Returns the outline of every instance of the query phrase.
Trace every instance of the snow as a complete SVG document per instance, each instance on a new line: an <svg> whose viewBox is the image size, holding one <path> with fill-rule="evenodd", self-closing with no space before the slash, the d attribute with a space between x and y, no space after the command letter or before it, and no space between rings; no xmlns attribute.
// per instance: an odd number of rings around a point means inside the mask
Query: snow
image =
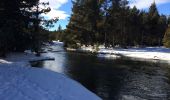
<svg viewBox="0 0 170 100"><path fill-rule="evenodd" d="M53 45L59 45L63 46L64 44L65 43L59 41L59 40L57 41L52 41L53 43Z"/></svg>
<svg viewBox="0 0 170 100"><path fill-rule="evenodd" d="M105 58L115 59L120 58L120 56L111 54L98 54L98 57Z"/></svg>
<svg viewBox="0 0 170 100"><path fill-rule="evenodd" d="M148 47L144 48L137 48L121 49L104 49L104 48L99 50L98 53L104 53L108 54L106 53L110 54L109 53L117 55L121 55L127 57L135 58L146 59L157 60L161 60L170 61L170 49L162 47Z"/></svg>
<svg viewBox="0 0 170 100"><path fill-rule="evenodd" d="M45 59L41 57L38 58L31 54L19 53L10 53L7 57L6 59L0 59L0 100L101 100L101 99L91 92L82 86L82 85L75 81L61 74L47 70L47 69L34 68L30 67L29 61L32 60L36 60Z"/></svg>
<svg viewBox="0 0 170 100"><path fill-rule="evenodd" d="M32 53L28 53L27 52L23 53L10 53L6 56L8 57L4 59L11 62L27 62L36 61L49 60L54 60L54 58L52 57L38 57L34 55L36 54Z"/></svg>
<svg viewBox="0 0 170 100"><path fill-rule="evenodd" d="M82 46L79 50L78 48L78 51L89 52L95 52L96 51L94 47L90 45L88 46L84 46L86 45Z"/></svg>
<svg viewBox="0 0 170 100"><path fill-rule="evenodd" d="M154 47L138 48L130 48L126 49L120 48L104 48L104 46L99 46L99 50L95 52L99 53L98 54L98 57L114 58L120 58L120 56L128 57L133 58L141 59L150 60L159 60L166 61L170 62L170 50L169 48L161 47ZM84 51L94 52L94 49L91 47L81 47L81 50Z"/></svg>

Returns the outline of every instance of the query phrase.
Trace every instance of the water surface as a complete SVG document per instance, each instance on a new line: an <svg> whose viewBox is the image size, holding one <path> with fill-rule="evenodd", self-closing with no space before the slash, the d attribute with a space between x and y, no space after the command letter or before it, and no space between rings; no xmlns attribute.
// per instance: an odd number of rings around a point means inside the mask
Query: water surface
<svg viewBox="0 0 170 100"><path fill-rule="evenodd" d="M36 66L41 66L44 68L57 72L64 74L75 80L79 82L83 85L88 89L96 94L104 100L170 100L170 65L169 65L165 63L161 63L156 61L139 61L131 60L126 58L116 59L111 59L99 58L94 55L88 54L74 53L64 52L63 48L57 47L54 48L58 50L61 52L49 52L45 54L42 55L45 56L50 56L55 57L55 61L48 61L40 62L33 65Z"/></svg>

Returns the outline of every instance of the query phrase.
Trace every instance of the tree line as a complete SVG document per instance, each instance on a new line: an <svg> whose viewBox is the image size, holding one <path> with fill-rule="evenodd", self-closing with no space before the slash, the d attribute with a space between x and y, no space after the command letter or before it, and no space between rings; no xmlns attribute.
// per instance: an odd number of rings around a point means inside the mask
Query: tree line
<svg viewBox="0 0 170 100"><path fill-rule="evenodd" d="M7 52L14 51L23 51L27 49L31 49L33 51L38 52L40 49L43 42L48 41L49 33L49 32L47 29L47 27L52 27L52 23L57 21L57 19L46 20L40 15L44 13L47 14L50 10L49 6L48 8L49 3L47 2L41 2L38 0L1 0L0 7L0 56L4 56Z"/></svg>
<svg viewBox="0 0 170 100"><path fill-rule="evenodd" d="M170 16L168 19L168 17L164 15L160 15L157 9L156 3L154 1L150 7L148 12L144 11L145 10L140 10L135 7L131 8L128 5L128 1L126 0L75 0L71 2L73 3L72 13L69 23L63 35L64 39L62 40L65 42L65 46L70 47L77 48L82 45L89 45L104 44L106 48L107 47L113 46L111 47L119 46L123 47L132 46L159 46L163 45L163 39L165 32L167 28L170 23Z"/></svg>

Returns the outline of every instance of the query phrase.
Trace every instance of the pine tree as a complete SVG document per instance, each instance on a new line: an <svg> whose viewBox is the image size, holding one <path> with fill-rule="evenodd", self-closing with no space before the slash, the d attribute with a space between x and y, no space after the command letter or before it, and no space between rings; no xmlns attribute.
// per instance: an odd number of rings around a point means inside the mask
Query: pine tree
<svg viewBox="0 0 170 100"><path fill-rule="evenodd" d="M168 16L167 23L169 26L170 22L170 16Z"/></svg>
<svg viewBox="0 0 170 100"><path fill-rule="evenodd" d="M139 29L140 33L140 36L139 34L140 40L140 45L143 46L149 45L148 41L147 40L149 39L147 39L149 35L148 36L149 30L149 23L148 25L149 21L148 13L144 11L141 11L139 16L140 18L140 27L139 25L140 31Z"/></svg>
<svg viewBox="0 0 170 100"><path fill-rule="evenodd" d="M0 38L0 48L1 48L0 52L2 52L2 54L9 51L13 51L25 49L26 46L28 46L29 36L30 38L29 34L24 30L27 28L29 23L30 11L27 10L30 9L35 4L36 0L29 0L25 1L19 0L2 0L0 4L0 10L1 8L0 15L1 15L0 18L1 18L0 23L0 31L1 29Z"/></svg>
<svg viewBox="0 0 170 100"><path fill-rule="evenodd" d="M67 46L72 44L74 47L78 47L76 45L78 42L79 44L92 45L96 43L97 41L97 36L98 30L97 25L99 18L100 9L99 8L99 1L95 0L83 0L85 1L79 0L77 0L73 2L73 8L72 10L73 14L71 16L70 21L67 27L66 33L68 34L68 39L66 35L66 44L68 44ZM70 38L71 37L73 38Z"/></svg>
<svg viewBox="0 0 170 100"><path fill-rule="evenodd" d="M136 8L137 7L130 8L128 5L128 1L126 0L76 0L73 2L73 6L74 5L72 10L73 12L66 30L65 37L64 35L66 44L69 44L73 46L73 47L77 47L77 43L80 44L79 46L83 44L87 45L91 44L92 45L97 43L104 44L106 48L107 47L119 45L122 47L130 46L143 45L149 46L162 45L162 40L164 32L165 34L165 30L167 27L167 20L165 16L163 15L159 15L155 2L150 6L149 12L141 11Z"/></svg>
<svg viewBox="0 0 170 100"><path fill-rule="evenodd" d="M64 37L66 38L64 38L65 46L68 47L76 48L78 47L77 44L78 43L82 42L82 36L85 29L83 29L82 24L83 19L84 15L84 13L82 11L82 7L83 1L79 0L72 1L73 4L72 13L69 23L67 26L67 29L66 29Z"/></svg>
<svg viewBox="0 0 170 100"><path fill-rule="evenodd" d="M110 5L108 5L112 2L109 0L101 0L100 3L100 19L98 23L97 23L99 35L98 42L99 40L99 43L103 44L103 42L106 48L109 44L109 40L108 42L109 38L109 34L110 30L109 32L110 28L111 28L109 22L108 24L110 17L110 12L109 14Z"/></svg>
<svg viewBox="0 0 170 100"><path fill-rule="evenodd" d="M39 2L39 0L26 0L28 1L22 0L2 0L0 4L0 19L1 17L0 24L0 52L2 52L2 54L5 54L5 52L12 51L23 51L26 49L31 49L33 48L32 44L33 45L36 47L40 44L39 41L44 41L44 34L42 35L38 33L44 33L42 31L44 30L40 24L40 22L45 22L44 26L47 25L48 27L53 20L47 21L43 19L41 19L40 14L49 12L50 9L45 7L46 8L41 8L41 10L37 10ZM42 3L42 6L47 6L45 5L49 3ZM36 51L35 48L34 51Z"/></svg>
<svg viewBox="0 0 170 100"><path fill-rule="evenodd" d="M109 10L109 15L110 19L109 17L108 22L110 28L109 37L108 42L109 40L109 44L112 44L114 47L114 45L118 45L125 46L127 42L127 33L126 35L127 27L127 21L128 9L129 9L127 5L128 4L127 0L113 0L112 3L112 5Z"/></svg>
<svg viewBox="0 0 170 100"><path fill-rule="evenodd" d="M128 35L128 45L140 45L140 41L141 41L140 37L141 39L140 35L141 37L140 30L141 32L140 27L140 17L139 16L140 12L136 7L135 5L131 10L130 8L129 15L128 21L129 19L128 24L129 28L128 29L128 33L127 31Z"/></svg>
<svg viewBox="0 0 170 100"><path fill-rule="evenodd" d="M63 34L63 31L61 25L59 25L57 31L53 34L55 34L54 38L55 36L55 39L60 40L62 40L63 36L62 38Z"/></svg>
<svg viewBox="0 0 170 100"><path fill-rule="evenodd" d="M86 0L84 6L85 9L84 10L86 13L84 20L84 26L88 32L90 37L91 37L91 42L90 44L96 43L97 41L97 37L98 31L97 24L100 18L100 8L99 1L97 0Z"/></svg>
<svg viewBox="0 0 170 100"><path fill-rule="evenodd" d="M163 43L165 47L170 48L170 27L168 27L168 30L167 28L166 32L164 36Z"/></svg>
<svg viewBox="0 0 170 100"><path fill-rule="evenodd" d="M150 38L148 38L148 41L150 45L158 45L159 44L157 36L161 33L158 32L159 27L158 29L159 23L159 21L158 23L160 16L157 9L155 1L154 4L153 2L151 6L150 6L148 15L149 19L149 24L148 22L149 26L149 34L148 34Z"/></svg>

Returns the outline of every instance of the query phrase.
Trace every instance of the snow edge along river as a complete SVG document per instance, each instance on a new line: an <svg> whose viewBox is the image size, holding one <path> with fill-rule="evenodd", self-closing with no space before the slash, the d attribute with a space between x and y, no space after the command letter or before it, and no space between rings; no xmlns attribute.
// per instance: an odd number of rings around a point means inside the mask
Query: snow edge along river
<svg viewBox="0 0 170 100"><path fill-rule="evenodd" d="M88 47L82 46L84 47L80 47L82 48L77 50L77 51L84 52L93 52L97 53L98 58L99 57L112 58L119 58L123 56L124 57L132 58L136 59L151 60L156 60L165 61L169 63L170 63L170 48L160 47L153 47L137 48L130 48L126 49L120 48L106 48L103 46L99 46L99 50L97 51L92 47Z"/></svg>
<svg viewBox="0 0 170 100"><path fill-rule="evenodd" d="M46 69L34 68L30 67L29 61L51 59L51 58L36 57L32 54L22 53L12 53L6 56L8 57L4 59L0 59L0 100L88 100L101 100L101 98L100 98L93 93L88 90L79 83L71 79L66 76L59 73L50 71Z"/></svg>

